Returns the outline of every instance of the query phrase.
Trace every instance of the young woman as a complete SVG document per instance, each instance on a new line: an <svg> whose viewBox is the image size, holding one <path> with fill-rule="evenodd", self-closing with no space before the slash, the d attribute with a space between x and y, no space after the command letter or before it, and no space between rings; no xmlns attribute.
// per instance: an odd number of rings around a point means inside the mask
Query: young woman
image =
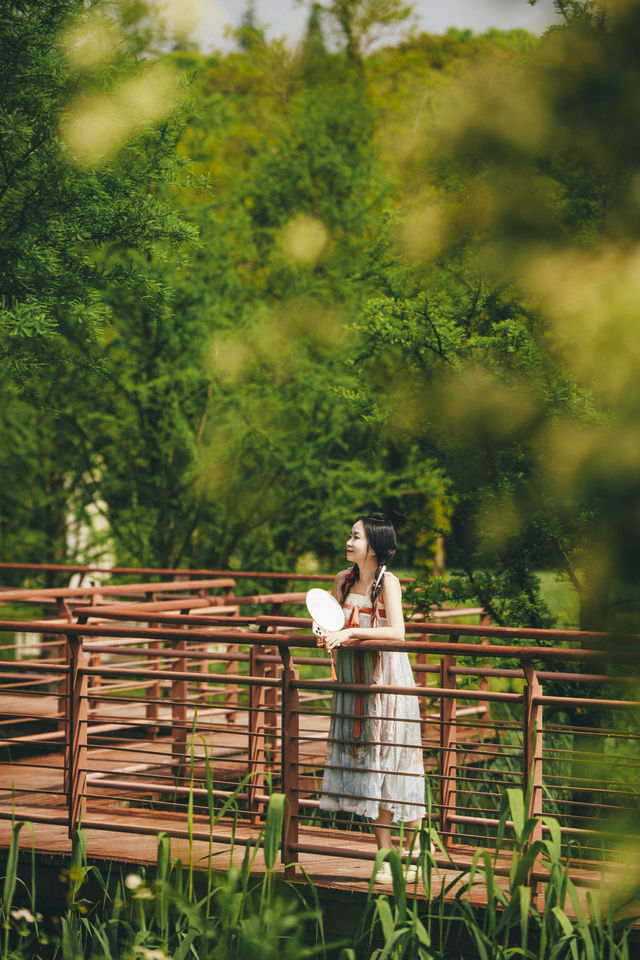
<svg viewBox="0 0 640 960"><path fill-rule="evenodd" d="M385 692L359 693L337 690L334 695L320 806L324 809L349 811L372 819L378 848L391 848L391 823L405 823L406 831L419 828L424 812L424 773L418 698L412 695ZM407 652L363 651L356 644L343 647L345 641L375 639L402 641L405 635L400 582L386 567L396 549L396 535L392 524L381 513L373 513L356 520L347 544L347 559L353 565L336 576L332 591L343 607L346 617L345 628L327 634L319 643L331 651L337 681L401 687L415 686Z"/></svg>

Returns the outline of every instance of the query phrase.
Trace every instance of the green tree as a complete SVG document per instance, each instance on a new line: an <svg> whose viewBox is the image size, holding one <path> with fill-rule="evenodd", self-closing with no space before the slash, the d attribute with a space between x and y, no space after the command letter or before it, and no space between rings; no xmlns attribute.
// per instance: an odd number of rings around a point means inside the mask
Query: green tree
<svg viewBox="0 0 640 960"><path fill-rule="evenodd" d="M108 54L91 67L61 52L86 48L85 25L100 8L66 4L73 18L50 27L45 46L64 82L51 108L58 152L50 162L51 191L69 179L60 217L69 217L75 188L94 198L86 219L92 229L68 247L91 264L88 286L100 311L92 334L61 311L71 262L59 270L51 329L34 350L48 359L27 390L12 373L0 409L6 437L2 465L10 482L2 494L4 549L17 559L65 558L65 517L99 502L107 515L118 558L126 563L292 567L307 552L335 567L345 527L355 513L381 505L400 523L403 564L431 568L440 537L448 536L450 560L472 572L477 593L479 568L487 572L484 594L502 619L521 615L497 596L526 596L526 616L544 619L529 572L517 559L534 549L545 562L553 548L548 510L531 494L541 397L553 385L558 410L568 395L581 411L585 399L548 360L540 311L490 275L478 240L452 235L434 271L411 265L390 248L390 214L433 195L433 169L457 217L474 179L447 152L451 131L438 133L441 160L406 164L406 124L433 117L431 94L443 95L463 67L476 67L485 52L505 63L533 52L520 36L421 38L366 56L369 16L382 25L403 5L345 4L354 47L337 20L338 4L312 7L306 45L294 56L276 42L209 58L183 49L165 57L135 19L129 24L103 19ZM168 67L199 78L181 120L137 117L136 130L120 119L109 142L73 159L68 117L77 117L78 103L121 104L130 84ZM476 411L471 472L463 452L468 439L460 396ZM482 424L502 403L514 409L499 437ZM342 30L339 50L331 53L322 37L331 19ZM406 225L417 253L425 254L415 223ZM29 499L19 485L24 474L37 478ZM510 584L491 585L503 572L519 571ZM532 375L532 398L521 403L522 385ZM30 268L24 251L15 257L15 272ZM119 30L115 53L108 29ZM534 516L547 524L541 537ZM49 290L40 276L33 289ZM499 520L505 504L512 520Z"/></svg>
<svg viewBox="0 0 640 960"><path fill-rule="evenodd" d="M370 47L389 31L407 23L413 14L413 4L404 3L400 0L334 0L326 4L315 2L311 4L312 10L316 15L321 13L343 45L347 60L354 65L361 66L363 57Z"/></svg>
<svg viewBox="0 0 640 960"><path fill-rule="evenodd" d="M236 39L241 50L246 52L251 50L257 46L263 45L265 41L264 32L257 19L254 0L248 0L241 19L240 25L236 33Z"/></svg>
<svg viewBox="0 0 640 960"><path fill-rule="evenodd" d="M74 162L60 129L74 98L92 86L114 85L139 72L138 64L125 52L115 52L106 72L89 77L73 69L63 43L64 30L71 31L83 15L84 5L76 0L55 0L48 4L18 0L4 4L0 13L0 67L2 78L0 193L0 258L2 262L0 324L3 368L26 386L37 370L64 352L57 338L67 327L83 331L86 341L96 336L111 317L104 292L128 282L130 274L123 262L113 262L109 270L97 262L96 252L115 242L148 253L160 245L192 238L188 228L168 206L162 206L147 188L171 158L171 137L158 135L152 156L137 155L135 165L126 151L98 169L82 169Z"/></svg>
<svg viewBox="0 0 640 960"><path fill-rule="evenodd" d="M373 122L362 84L354 78L341 56L324 54L332 60L330 75L298 73L303 87L291 94L284 119L248 164L245 175L236 175L230 194L219 206L226 222L231 215L235 244L225 277L218 277L218 332L212 352L214 418L205 429L210 449L202 458L203 484L209 488L219 520L220 536L214 548L242 563L255 562L291 567L304 552L332 556L353 508L367 498L367 477L373 486L380 484L377 468L371 466L371 435L335 388L346 381L344 351L348 348L349 312L356 312L367 284L357 280L370 240L378 228L384 183L375 167L371 145ZM235 283L240 271L242 288Z"/></svg>
<svg viewBox="0 0 640 960"><path fill-rule="evenodd" d="M49 4L16 0L0 9L0 74L2 78L2 108L0 112L0 332L1 419L3 434L0 468L5 479L0 496L0 525L4 558L25 560L68 559L66 531L70 507L80 511L93 500L98 454L89 428L100 391L109 375L102 344L111 336L115 292L141 293L152 318L168 295L160 279L148 270L149 260L174 258L181 245L195 241L195 232L152 186L179 180L183 164L175 154L176 126L165 119L148 134L142 105L126 116L124 98L143 91L148 67L125 36L113 43L118 26L98 3L88 7L77 0L57 0ZM99 104L106 111L105 128L112 122L111 137L101 142L85 108ZM75 143L90 151L77 154Z"/></svg>
<svg viewBox="0 0 640 960"><path fill-rule="evenodd" d="M445 539L447 566L463 575L449 600L481 602L496 621L550 625L549 615L541 598L534 570L558 565L557 530L549 513L549 503L538 469L534 442L540 418L566 409L566 392L572 387L560 366L549 363L537 341L541 326L539 317L520 302L515 289L492 283L480 273L470 250L462 258L452 259L426 273L389 254L380 274L377 296L369 300L360 319L361 361L367 374L359 401L397 450L410 451L416 473L420 461L439 482L441 498L433 501L434 513L415 515L416 569L429 567L440 537ZM423 599L442 601L441 581L433 581Z"/></svg>

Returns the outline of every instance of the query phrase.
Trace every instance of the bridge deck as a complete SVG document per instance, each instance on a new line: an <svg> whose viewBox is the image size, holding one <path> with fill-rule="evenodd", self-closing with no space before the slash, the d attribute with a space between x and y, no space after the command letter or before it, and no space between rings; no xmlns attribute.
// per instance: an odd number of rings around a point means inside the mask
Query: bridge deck
<svg viewBox="0 0 640 960"><path fill-rule="evenodd" d="M214 863L239 862L251 837L259 835L270 793L284 792L288 809L281 862L305 869L317 885L330 890L366 891L376 844L363 822L336 822L319 809L319 791L329 728L329 704L335 688L327 658L319 659L308 619L278 616L278 602L299 602L301 594L234 596L226 578L182 582L168 592L186 594L165 599L162 583L102 589L96 588L51 591L45 598L64 617L49 621L0 621L0 634L24 631L39 638L40 658L6 663L0 668L0 848L9 842L11 816L33 821L36 849L63 857L70 853L69 830L81 824L87 831L90 857L129 864L154 862L158 829L171 833L173 857L187 858L187 798L194 803L194 862L206 865L209 846L208 802L237 804L236 822L221 818L213 828ZM509 820L500 840L501 802L508 788L530 784L526 812L533 817L553 816L559 824L564 852L571 852L571 873L583 892L590 886L614 888L621 875L621 839L637 843L640 790L640 704L634 700L638 675L637 643L607 648L606 668L601 651L606 638L579 633L436 623L409 623L405 643L372 640L358 645L369 651L408 651L417 685L402 691L419 699L425 773L433 803L432 820L447 852L436 855L442 883L454 882L469 865L475 849L502 843L496 860L499 873L507 874L515 827ZM342 687L376 697L377 685L353 684ZM262 599L270 605L269 617L250 612ZM549 827L538 818L535 837L549 837ZM470 896L482 903L485 888L479 883ZM538 866L532 880L545 883L544 867ZM583 861L577 862L574 844L581 843ZM30 603L42 590L21 595ZM12 603L20 600L20 591L10 591ZM253 869L263 869L259 852Z"/></svg>
<svg viewBox="0 0 640 960"><path fill-rule="evenodd" d="M349 839L350 857L339 857L310 853L301 853L294 873L287 876L289 882L307 884L303 870L320 892L331 891L335 894L366 894L369 889L373 863L369 858L376 850L373 836L356 841ZM102 828L86 827L88 861L121 866L125 874L156 863L157 841L153 833L137 835L133 844L129 817L106 812L100 814ZM148 811L137 811L137 818L159 832L166 831L171 835L171 859L180 859L184 865L192 862L195 870L206 870L210 861L214 871L226 871L230 865L241 866L247 842L258 840L258 831L243 824L235 828L238 842L234 846L218 841L193 840L191 847L187 836L174 836L177 826L186 833L186 817L177 825L175 817L152 814ZM63 866L69 862L72 842L64 825L39 822L40 818L50 815L49 809L35 806L23 809L33 829L23 829L20 836L22 856L28 858L33 850L38 858ZM435 854L436 866L432 875L433 897L437 896L444 886L447 900L452 900L460 890L460 878L471 863L475 849L460 845L453 864L441 853ZM601 870L572 869L572 879L576 882L581 908L587 909L587 894L590 889L600 887L603 879ZM344 843L344 832L302 827L299 834L301 842L339 844ZM497 857L495 883L503 889L507 890L510 858L505 852ZM479 877L477 881L465 894L465 900L476 906L486 905L486 888ZM624 881L624 868L608 869L605 886L610 894ZM0 820L0 858L11 842L11 822ZM258 846L251 870L258 878L265 870L262 851ZM408 888L411 895L427 899L419 880ZM391 883L375 882L375 892L393 892ZM276 874L284 876L284 866L276 867ZM536 878L543 881L547 878L541 871Z"/></svg>

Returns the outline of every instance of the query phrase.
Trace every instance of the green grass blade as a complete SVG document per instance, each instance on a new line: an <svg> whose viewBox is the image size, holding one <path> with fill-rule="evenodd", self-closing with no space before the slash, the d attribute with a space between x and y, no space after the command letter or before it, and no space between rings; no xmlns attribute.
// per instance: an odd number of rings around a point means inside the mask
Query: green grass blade
<svg viewBox="0 0 640 960"><path fill-rule="evenodd" d="M62 950L63 960L82 960L84 953L80 939L66 918L61 917L62 937Z"/></svg>
<svg viewBox="0 0 640 960"><path fill-rule="evenodd" d="M520 925L522 950L526 955L529 927L529 913L531 902L531 888L527 886L520 886L519 891Z"/></svg>
<svg viewBox="0 0 640 960"><path fill-rule="evenodd" d="M376 910L381 926L384 939L386 944L390 940L393 934L395 927L392 910L386 897L382 895L376 899Z"/></svg>
<svg viewBox="0 0 640 960"><path fill-rule="evenodd" d="M552 912L559 924L569 943L573 960L579 960L578 951L575 941L575 934L573 926L567 915L558 905L553 907Z"/></svg>
<svg viewBox="0 0 640 960"><path fill-rule="evenodd" d="M172 956L173 960L186 960L194 941L198 935L198 930L194 928L191 928L183 939L177 949L174 949Z"/></svg>
<svg viewBox="0 0 640 960"><path fill-rule="evenodd" d="M494 853L494 862L497 862L498 855L502 848L506 831L506 826L509 815L509 800L507 795L504 791L501 796L500 804L499 819L497 829Z"/></svg>
<svg viewBox="0 0 640 960"><path fill-rule="evenodd" d="M155 903L155 915L158 928L165 948L167 944L169 918L169 904L168 893L170 858L170 839L167 833L159 833L157 840L157 859L155 885L156 890Z"/></svg>
<svg viewBox="0 0 640 960"><path fill-rule="evenodd" d="M545 843L547 855L552 864L561 864L562 860L561 841L561 830L560 825L556 818L543 815L540 819L542 823L546 825L549 831L550 837Z"/></svg>
<svg viewBox="0 0 640 960"><path fill-rule="evenodd" d="M267 869L272 870L274 866L281 843L285 812L285 794L275 793L270 798L267 810L264 839L264 858Z"/></svg>
<svg viewBox="0 0 640 960"><path fill-rule="evenodd" d="M3 908L7 916L9 915L15 892L17 877L17 869L19 854L19 834L24 824L23 822L13 823L11 840L7 863L7 870L4 881L3 890Z"/></svg>
<svg viewBox="0 0 640 960"><path fill-rule="evenodd" d="M406 916L406 885L402 862L399 853L395 850L391 850L388 855L388 860L391 870L393 882L393 889L395 904L396 924L401 924L405 922Z"/></svg>
<svg viewBox="0 0 640 960"><path fill-rule="evenodd" d="M522 790L518 788L508 788L506 791L508 802L517 842L520 844L523 842L523 836L525 825L525 805Z"/></svg>
<svg viewBox="0 0 640 960"><path fill-rule="evenodd" d="M324 956L326 945L324 926L324 915L318 895L317 889L310 876L300 863L299 868L306 881L313 900L314 912L316 919L316 930L319 935L320 944Z"/></svg>

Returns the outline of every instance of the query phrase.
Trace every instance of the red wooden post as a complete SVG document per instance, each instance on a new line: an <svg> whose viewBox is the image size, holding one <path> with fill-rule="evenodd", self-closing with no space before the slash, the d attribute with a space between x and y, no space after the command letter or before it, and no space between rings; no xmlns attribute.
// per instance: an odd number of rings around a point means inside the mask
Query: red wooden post
<svg viewBox="0 0 640 960"><path fill-rule="evenodd" d="M265 688L260 685L251 685L249 689L248 746L249 772L251 776L248 787L249 810L253 824L259 824L264 808L264 802L256 800L256 793L264 793L265 779L265 762L266 758L264 722L265 718L264 708ZM250 677L263 677L265 673L265 663L258 658L263 648L253 643L250 648Z"/></svg>
<svg viewBox="0 0 640 960"><path fill-rule="evenodd" d="M530 788L529 816L541 817L542 813L543 735L543 706L538 701L542 694L542 688L532 663L526 660L522 663L526 680L524 691L523 744L523 788L525 792ZM542 838L542 826L539 822L531 836L532 842Z"/></svg>
<svg viewBox="0 0 640 960"><path fill-rule="evenodd" d="M285 875L291 877L295 875L295 864L298 859L298 852L291 847L298 842L299 784L299 698L297 689L291 685L297 679L290 649L281 645L280 650L283 663L282 689L282 789L286 799L286 808L281 857L286 867Z"/></svg>
<svg viewBox="0 0 640 960"><path fill-rule="evenodd" d="M272 756L275 754L277 736L278 710L278 688L274 686L265 688L264 696L265 710L264 716L265 732L265 754L268 746ZM268 662L264 668L264 675L272 679L277 679L278 667L275 662ZM264 646L261 651L266 654L277 654L277 648ZM260 626L260 632L272 633L277 631L277 627L268 627Z"/></svg>
<svg viewBox="0 0 640 960"><path fill-rule="evenodd" d="M448 846L452 843L455 824L451 818L456 810L456 786L457 764L456 741L457 737L456 718L456 698L442 696L440 708L440 773L441 777L440 790L441 805L440 832L444 843ZM455 658L449 654L442 656L440 668L440 684L443 690L456 690L456 678L452 671L455 664ZM451 642L455 643L459 637L451 636Z"/></svg>
<svg viewBox="0 0 640 960"><path fill-rule="evenodd" d="M183 679L171 680L171 683L172 753L172 764L174 776L181 776L185 758L187 735L188 708L187 704L188 688L188 681ZM187 659L179 659L175 661L175 672L187 672ZM187 652L187 639L174 642L175 649Z"/></svg>
<svg viewBox="0 0 640 960"><path fill-rule="evenodd" d="M64 716L63 726L64 732L64 791L69 797L71 789L71 774L72 762L71 758L72 746L72 724L73 708L72 699L73 695L72 676L72 644L78 644L78 638L69 637L65 635L65 662L69 669L63 680L67 692L63 702ZM83 625L87 623L87 614L81 613L78 618L78 623Z"/></svg>
<svg viewBox="0 0 640 960"><path fill-rule="evenodd" d="M237 686L234 693L233 685L229 684L226 688L225 699L225 706L229 708L233 706L235 697L237 703L238 690ZM239 665L237 660L228 660L225 666L225 672L227 675L239 673ZM226 715L227 722L231 723L235 722L237 715L236 711L228 708ZM227 648L228 652L236 655L239 651L239 646L236 644L230 644ZM234 596L232 587L231 591L227 591L226 597Z"/></svg>
<svg viewBox="0 0 640 960"><path fill-rule="evenodd" d="M157 703L161 694L161 688L159 682L146 689L145 697L146 701L145 708L145 718L149 720L159 719L159 704ZM157 600L158 592L147 590L144 595L147 601L154 604ZM154 740L158 737L159 727L155 726L147 727L149 739ZM162 626L160 622L154 623L149 622L149 627L158 628ZM153 663L146 658L142 659L148 666ZM161 669L162 665L159 660L156 669ZM173 580L178 579L178 574L173 576ZM159 643L160 648L165 644ZM148 648L148 644L144 645Z"/></svg>
<svg viewBox="0 0 640 960"><path fill-rule="evenodd" d="M58 712L62 715L58 722L58 729L64 732L68 741L69 733L67 721L69 713L68 706L68 702L70 695L70 674L64 674L58 682ZM70 653L68 643L68 639L66 635L62 634L58 636L59 643L57 649L57 656L63 663L70 664ZM58 617L65 618L70 624L73 620L70 608L67 602L63 597L58 600Z"/></svg>
<svg viewBox="0 0 640 960"><path fill-rule="evenodd" d="M482 712L480 715L484 721L490 721L490 702L487 700L478 701L478 707ZM488 677L480 677L478 686L480 690L490 691L490 682ZM491 622L490 615L485 612L481 615L480 626L490 626ZM480 638L481 645L489 646L485 637ZM479 733L483 732L487 729L484 725L479 725ZM488 662L483 665L491 665Z"/></svg>
<svg viewBox="0 0 640 960"><path fill-rule="evenodd" d="M151 740L156 740L159 732L159 727L156 722L159 720L160 710L161 685L159 681L155 681L147 688L145 712L147 720L152 721L152 725L148 726L148 738ZM158 660L147 660L147 665L160 670L163 666L160 655L162 643L154 644L154 648L158 656ZM149 628L160 628L163 624L154 622L149 622Z"/></svg>
<svg viewBox="0 0 640 960"><path fill-rule="evenodd" d="M265 693L265 712L264 716L265 728L265 747L268 746L271 756L275 755L276 744L278 734L277 727L279 715L278 704L278 686L271 686L266 688ZM270 662L265 665L265 676L276 681L278 673L278 666L276 662ZM270 654L277 654L277 649L274 647L264 647L264 652Z"/></svg>
<svg viewBox="0 0 640 960"><path fill-rule="evenodd" d="M102 684L100 676L96 675L89 676L89 689L99 691ZM90 666L99 667L102 661L102 657L100 653L89 654L88 661ZM88 715L95 714L98 703L98 698L91 697L88 703ZM91 606L97 605L103 602L103 596L99 593L94 593L91 597ZM79 622L87 623L88 617L78 617ZM91 587L95 587L95 580L89 581Z"/></svg>
<svg viewBox="0 0 640 960"><path fill-rule="evenodd" d="M419 707L422 719L421 728L421 736L424 741L428 736L428 717L430 709L430 699L422 696L419 700ZM418 668L427 666L429 661L428 654L425 649L425 652L419 652L416 656L416 665ZM417 669L417 678L416 682L420 685L428 686L428 672ZM428 634L424 634L421 638L427 645L430 638Z"/></svg>
<svg viewBox="0 0 640 960"><path fill-rule="evenodd" d="M232 684L227 684L225 696L225 705L227 709L226 716L227 722L231 723L235 722L237 715L237 711L231 708L237 704L238 688ZM227 661L225 665L225 673L227 676L239 674L238 661L233 659ZM239 646L236 644L229 644L227 648L228 653L235 655L239 653Z"/></svg>
<svg viewBox="0 0 640 960"><path fill-rule="evenodd" d="M88 701L88 677L82 670L87 664L87 658L82 646L82 637L72 635L68 640L70 655L70 694L68 698L69 710L69 738L67 751L68 763L68 795L69 837L73 836L75 831L81 824L86 814L87 737Z"/></svg>

